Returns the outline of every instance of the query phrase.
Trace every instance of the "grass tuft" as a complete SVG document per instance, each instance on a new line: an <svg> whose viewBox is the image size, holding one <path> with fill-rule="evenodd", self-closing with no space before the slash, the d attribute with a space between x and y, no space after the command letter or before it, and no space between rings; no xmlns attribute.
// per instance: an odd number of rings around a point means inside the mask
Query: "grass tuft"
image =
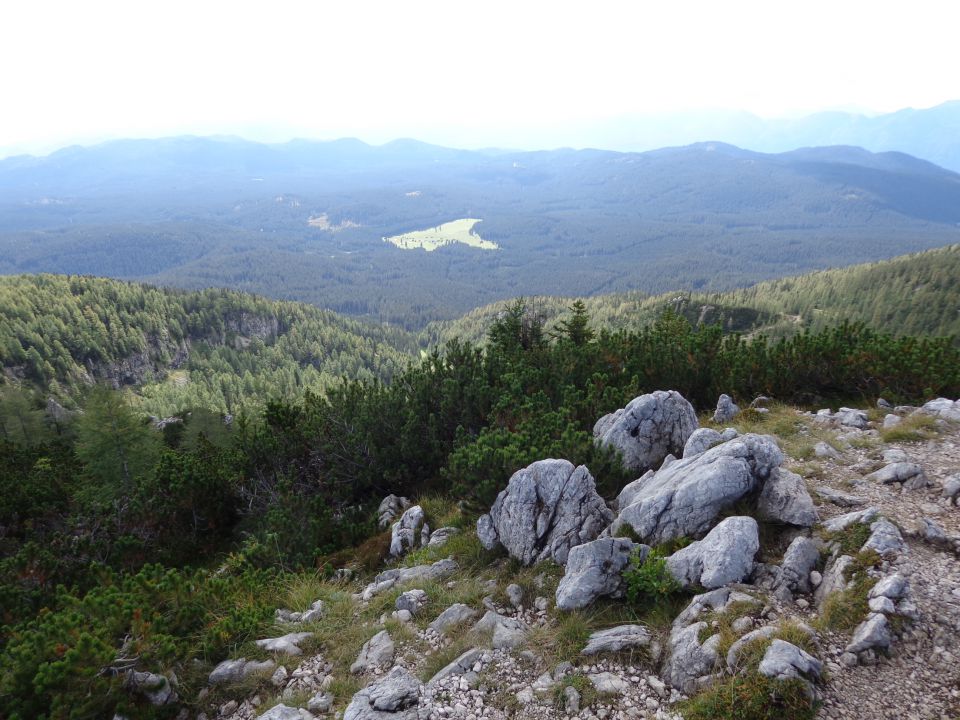
<svg viewBox="0 0 960 720"><path fill-rule="evenodd" d="M778 681L753 672L740 675L736 675L720 680L695 697L676 706L686 720L813 720L817 707L809 698L804 684L798 680Z"/></svg>
<svg viewBox="0 0 960 720"><path fill-rule="evenodd" d="M936 421L933 417L923 414L914 414L903 418L900 423L890 428L882 428L879 433L884 443L904 442L918 442L935 438L938 434Z"/></svg>

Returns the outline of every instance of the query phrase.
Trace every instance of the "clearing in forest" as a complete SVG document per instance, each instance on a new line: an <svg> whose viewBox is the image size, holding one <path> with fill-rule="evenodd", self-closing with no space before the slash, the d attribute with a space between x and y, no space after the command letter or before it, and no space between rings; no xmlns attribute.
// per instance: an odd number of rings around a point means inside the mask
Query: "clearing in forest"
<svg viewBox="0 0 960 720"><path fill-rule="evenodd" d="M500 248L496 243L482 239L473 228L481 219L464 218L452 221L430 228L383 238L384 242L389 242L401 249L415 249L420 248L429 252L441 247L455 243L460 243L483 250L495 250Z"/></svg>

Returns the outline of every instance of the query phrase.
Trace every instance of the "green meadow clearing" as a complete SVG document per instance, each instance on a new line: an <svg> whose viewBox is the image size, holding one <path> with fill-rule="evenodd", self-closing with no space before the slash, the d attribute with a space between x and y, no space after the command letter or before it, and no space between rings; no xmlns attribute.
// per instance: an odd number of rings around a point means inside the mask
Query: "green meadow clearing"
<svg viewBox="0 0 960 720"><path fill-rule="evenodd" d="M496 250L500 248L496 243L482 239L479 234L474 231L474 227L481 219L465 218L448 222L431 228L383 238L384 242L389 242L401 249L422 249L429 252L454 243L460 243L483 250Z"/></svg>

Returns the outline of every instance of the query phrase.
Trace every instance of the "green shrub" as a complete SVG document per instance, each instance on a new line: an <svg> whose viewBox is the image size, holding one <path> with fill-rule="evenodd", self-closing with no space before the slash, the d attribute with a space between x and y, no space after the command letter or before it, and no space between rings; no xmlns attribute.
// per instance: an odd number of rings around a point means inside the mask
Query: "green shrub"
<svg viewBox="0 0 960 720"><path fill-rule="evenodd" d="M641 561L639 550L635 550L631 560L630 566L623 575L627 587L626 591L628 600L635 605L650 601L655 602L662 598L679 593L683 589L667 568L665 555L659 548L650 551L645 560Z"/></svg>

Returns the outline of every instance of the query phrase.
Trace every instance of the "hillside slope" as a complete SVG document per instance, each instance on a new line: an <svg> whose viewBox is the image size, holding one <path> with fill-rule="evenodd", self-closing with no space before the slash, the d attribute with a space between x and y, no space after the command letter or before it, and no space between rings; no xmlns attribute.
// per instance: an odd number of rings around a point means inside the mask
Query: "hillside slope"
<svg viewBox="0 0 960 720"><path fill-rule="evenodd" d="M899 335L942 336L960 334L960 244L898 257L891 260L834 269L760 283L751 287L724 293L674 293L652 296L637 292L607 294L583 299L594 327L614 330L637 328L649 323L669 307L694 323L721 323L726 331L765 333L781 337L804 329L821 329L844 321L863 322L875 329ZM454 321L432 323L423 334L430 343L441 344L455 337L482 342L489 327L509 303L501 302L478 308ZM549 322L565 318L574 297L534 297L525 300L531 310Z"/></svg>
<svg viewBox="0 0 960 720"><path fill-rule="evenodd" d="M271 146L226 139L170 138L156 141L124 141L88 148L69 148L45 158L10 158L0 162L0 273L89 273L191 288L225 286L278 298L299 300L418 329L433 319L451 319L476 306L519 294L591 295L637 289L654 294L680 288L703 292L724 291L758 281L827 267L882 259L960 241L960 175L901 153L872 153L853 147L814 148L771 156L716 142L642 153L560 150L543 152L459 151L404 140L373 148L358 141L297 142ZM478 218L477 233L500 248L492 252L455 244L430 252L399 248L382 240L465 218Z"/></svg>
<svg viewBox="0 0 960 720"><path fill-rule="evenodd" d="M354 379L387 379L407 364L416 350L415 339L403 331L384 325L371 325L304 304L274 301L228 290L180 291L101 278L74 276L37 275L0 277L0 366L5 377L39 386L62 398L96 379L118 386L136 386L143 395L145 409L161 416L194 405L230 413L275 397L296 398L308 389L321 391L343 377Z"/></svg>

